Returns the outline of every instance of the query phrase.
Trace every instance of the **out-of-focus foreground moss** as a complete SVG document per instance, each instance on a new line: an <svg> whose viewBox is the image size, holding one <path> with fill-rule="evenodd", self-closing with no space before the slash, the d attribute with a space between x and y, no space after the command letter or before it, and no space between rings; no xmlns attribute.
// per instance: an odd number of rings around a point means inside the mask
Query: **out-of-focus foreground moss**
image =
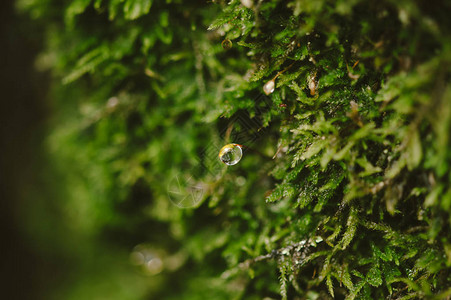
<svg viewBox="0 0 451 300"><path fill-rule="evenodd" d="M45 146L54 172L61 175L54 183L65 188L50 206L60 214L61 228L42 221L49 214L44 206L30 213L30 233L39 241L54 242L40 250L44 253L65 253L73 262L50 296L59 299L322 299L400 299L442 298L451 297L451 150L451 85L451 5L449 1L361 1L357 0L239 1L65 0L19 0L17 8L45 29L45 51L36 59L37 69L52 72L51 102L56 114ZM227 141L245 145L243 159L235 166L220 165L215 155ZM263 85L275 83L274 91L264 95ZM188 191L189 203L176 198Z"/></svg>

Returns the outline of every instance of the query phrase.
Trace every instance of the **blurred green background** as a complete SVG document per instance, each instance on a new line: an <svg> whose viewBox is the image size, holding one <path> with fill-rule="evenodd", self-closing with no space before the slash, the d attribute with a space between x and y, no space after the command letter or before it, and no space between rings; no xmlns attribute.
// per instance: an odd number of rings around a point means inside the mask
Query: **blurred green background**
<svg viewBox="0 0 451 300"><path fill-rule="evenodd" d="M206 3L190 2L163 3L153 3L152 8L158 15L133 22L136 11L119 2L111 1L110 18L115 5L120 7L118 20L112 23L102 11L87 10L83 16L77 17L91 1L7 1L2 3L2 136L1 156L3 226L4 232L2 277L3 295L9 299L139 299L227 297L231 293L221 287L220 275L226 264L217 249L239 233L243 224L223 225L223 218L215 221L220 211L203 206L194 213L193 204L187 203L188 208L175 206L168 191L175 182L190 175L216 177L225 171L217 159L217 152L222 144L228 121L216 122L216 118L225 111L214 106L222 100L218 96L226 83L239 79L232 73L214 89L202 77L198 59L206 60L216 72L207 76L217 76L228 71L217 58L209 58L205 52L216 53L223 50L220 42L209 49L207 27L219 9ZM202 200L215 188L202 186ZM242 72L248 65L234 62L232 67ZM238 176L241 185L248 185L242 193L251 188L243 176ZM150 1L132 4L145 10ZM81 60L92 66L78 65L75 61L88 52ZM261 199L263 191L254 194L255 199ZM225 225L229 231L217 234Z"/></svg>

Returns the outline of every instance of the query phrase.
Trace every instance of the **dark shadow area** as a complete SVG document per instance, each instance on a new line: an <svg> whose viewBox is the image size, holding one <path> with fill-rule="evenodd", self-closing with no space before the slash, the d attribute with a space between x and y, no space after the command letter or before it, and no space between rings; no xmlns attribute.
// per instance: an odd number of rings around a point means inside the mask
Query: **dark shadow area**
<svg viewBox="0 0 451 300"><path fill-rule="evenodd" d="M41 36L38 26L34 26L30 21L21 19L14 11L14 1L6 0L0 2L0 94L0 180L1 184L0 193L0 235L2 239L0 243L0 282L2 299L37 299L42 297L47 282L52 271L44 258L37 254L34 248L34 244L26 234L24 229L25 217L22 213L22 208L29 205L29 199L23 196L34 185L38 177L36 168L40 154L40 140L43 135L43 123L46 113L44 99L46 88L46 78L41 74L37 74L33 69L33 65L36 54L40 48Z"/></svg>

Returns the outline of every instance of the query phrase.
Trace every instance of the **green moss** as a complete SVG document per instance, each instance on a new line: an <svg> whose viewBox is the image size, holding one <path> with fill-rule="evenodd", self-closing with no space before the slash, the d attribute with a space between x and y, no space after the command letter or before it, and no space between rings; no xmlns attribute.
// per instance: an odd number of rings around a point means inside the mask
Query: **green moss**
<svg viewBox="0 0 451 300"><path fill-rule="evenodd" d="M80 207L80 214L70 215L70 221L101 239L110 231L109 243L129 252L138 243L148 243L162 251L166 270L159 275L166 284L147 287L148 294L161 298L205 299L206 293L214 299L292 298L311 299L337 298L362 299L448 297L451 293L450 217L451 207L450 143L451 121L450 87L451 45L449 4L438 1L397 2L393 1L237 1L208 3L173 1L65 1L23 1L21 7L46 24L49 62L54 78L52 94L59 114L48 142L57 162L77 178L68 188L67 208ZM234 167L223 167L216 158L218 149L230 141L246 145L242 161ZM176 202L169 192L175 181L179 190L196 187L192 202ZM275 79L275 92L262 97L264 83ZM232 48L220 46L225 39L231 40Z"/></svg>

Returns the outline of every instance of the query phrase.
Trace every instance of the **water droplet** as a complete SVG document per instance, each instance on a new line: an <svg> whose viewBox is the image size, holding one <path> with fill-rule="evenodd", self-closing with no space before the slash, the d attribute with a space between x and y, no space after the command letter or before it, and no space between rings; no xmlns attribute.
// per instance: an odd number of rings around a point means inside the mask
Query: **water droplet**
<svg viewBox="0 0 451 300"><path fill-rule="evenodd" d="M268 95L274 92L275 88L275 82L273 78L272 80L268 81L263 87L263 91L264 91L266 95Z"/></svg>
<svg viewBox="0 0 451 300"><path fill-rule="evenodd" d="M228 50L232 48L232 44L233 45L231 40L227 38L223 40L221 44L223 48L223 49Z"/></svg>
<svg viewBox="0 0 451 300"><path fill-rule="evenodd" d="M219 152L219 157L221 161L227 165L234 165L238 163L241 159L243 154L241 146L237 144L228 144L221 148Z"/></svg>

